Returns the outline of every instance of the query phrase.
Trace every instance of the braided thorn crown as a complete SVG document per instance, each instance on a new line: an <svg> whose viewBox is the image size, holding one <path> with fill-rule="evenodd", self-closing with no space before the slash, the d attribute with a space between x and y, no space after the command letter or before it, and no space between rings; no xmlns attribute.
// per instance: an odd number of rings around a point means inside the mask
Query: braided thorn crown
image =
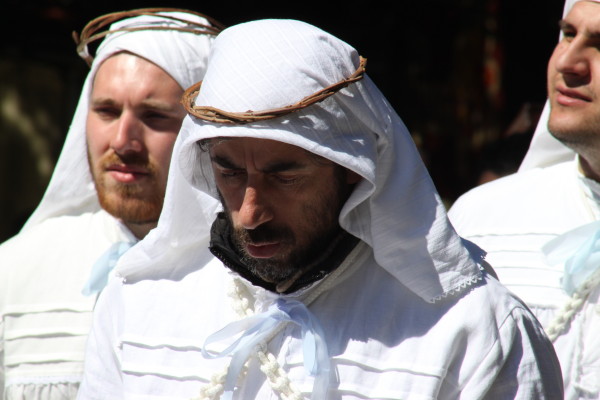
<svg viewBox="0 0 600 400"><path fill-rule="evenodd" d="M223 30L225 26L213 18L198 12L186 9L174 8L143 8L109 13L96 18L90 21L82 30L79 35L75 30L73 33L73 38L76 44L77 53L90 67L93 61L93 56L89 53L88 46L91 42L101 39L109 34L117 32L129 32L147 30L168 30L215 36ZM111 30L99 31L106 26L123 19L140 16L154 16L184 23L188 26L161 26L143 25L132 27L127 27ZM170 15L163 15L162 12L180 12L198 16L207 20L210 24L204 24Z"/></svg>
<svg viewBox="0 0 600 400"><path fill-rule="evenodd" d="M304 98L298 102L287 106L262 111L230 112L207 106L195 106L194 101L200 90L202 81L198 82L187 89L184 93L181 101L188 113L193 116L206 121L228 124L243 124L276 118L299 110L321 101L334 94L343 88L362 79L366 70L366 63L367 59L361 56L359 67L351 76L336 83L320 90Z"/></svg>

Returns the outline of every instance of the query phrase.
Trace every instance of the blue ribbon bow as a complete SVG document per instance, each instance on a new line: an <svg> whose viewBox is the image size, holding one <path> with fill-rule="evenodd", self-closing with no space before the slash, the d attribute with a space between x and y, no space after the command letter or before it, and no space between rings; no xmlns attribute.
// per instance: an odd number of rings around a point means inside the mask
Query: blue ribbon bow
<svg viewBox="0 0 600 400"><path fill-rule="evenodd" d="M229 324L207 338L202 349L202 353L205 358L217 358L232 355L232 360L228 369L224 387L223 400L228 400L232 398L236 380L249 356L259 343L268 340L269 336L283 323L293 322L301 327L302 331L304 366L307 373L315 378L311 399L318 400L325 399L329 384L330 360L323 330L318 320L308 309L304 304L298 301L279 298L267 311ZM243 334L224 350L220 352L210 352L206 349L210 344L239 335Z"/></svg>
<svg viewBox="0 0 600 400"><path fill-rule="evenodd" d="M128 250L132 247L134 243L126 242L116 242L97 260L93 266L89 277L82 290L83 296L88 296L99 292L107 285L110 272L112 271L120 257Z"/></svg>
<svg viewBox="0 0 600 400"><path fill-rule="evenodd" d="M564 263L564 274L562 280L562 288L571 296L600 266L600 220L592 223L584 225L565 233L552 240L543 246L542 250L551 265Z"/></svg>

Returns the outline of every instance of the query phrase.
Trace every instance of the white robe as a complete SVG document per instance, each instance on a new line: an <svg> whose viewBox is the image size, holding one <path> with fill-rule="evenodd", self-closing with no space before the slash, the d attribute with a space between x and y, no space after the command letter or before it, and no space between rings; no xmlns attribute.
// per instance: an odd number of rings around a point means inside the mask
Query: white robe
<svg viewBox="0 0 600 400"><path fill-rule="evenodd" d="M81 380L86 339L92 322L92 312L96 299L96 295L84 296L81 291L90 274L90 270L98 257L117 241L136 241L130 232L120 223L104 211L87 213L75 217L67 216L48 219L0 246L0 357L2 361L0 370L1 400L20 399L34 400L73 399Z"/></svg>
<svg viewBox="0 0 600 400"><path fill-rule="evenodd" d="M473 282L465 293L448 297L432 304L423 300L376 264L369 246L362 241L339 268L348 268L338 277L329 276L298 293L284 296L304 301L315 289L323 291L309 307L323 325L333 369L328 399L558 399L562 398L553 367L555 360L549 341L541 340L542 330L528 310L494 279L485 276L483 281ZM99 299L85 370L94 372L85 377L78 399L189 399L197 396L214 374L222 371L231 359L205 359L199 351L206 337L239 318L234 309L229 287L237 274L229 272L218 260L212 259L208 264L167 279L150 278L135 282L113 281ZM290 378L292 384L307 397L313 389L313 379L304 371L300 329L291 323L270 341L268 346ZM247 375L238 382L233 399L278 399L257 365L256 358L252 356ZM250 302L259 313L267 308L280 296L244 282Z"/></svg>
<svg viewBox="0 0 600 400"><path fill-rule="evenodd" d="M332 365L329 381L307 375L303 363L312 364L308 340L302 340L302 330L294 324L283 326L267 340L272 357L257 357L269 377L282 377L268 384L255 356L251 354L247 372L229 374L224 395L233 394L234 399L448 399L562 399L561 376L553 349L533 315L503 287L480 270L481 250L465 244L450 225L444 208L406 127L367 75L326 99L282 117L240 125L227 125L186 117L175 144L163 210L156 228L118 262L117 271L125 281L114 281L100 297L89 342L80 399L153 399L198 397L202 388L221 389L209 381L229 364L229 357L205 359L200 351L207 337L254 311L262 318L266 309L285 320L286 314L270 306L292 303L294 297L307 306L293 309L307 319L313 314L322 324L329 355L316 358ZM274 140L306 150L357 173L361 178L339 212L339 226L361 242L331 275L296 293L282 297L245 283L238 284L234 302L227 295L233 275L207 251L214 210L204 205L217 198L209 155L197 143L213 137L241 137ZM233 111L268 110L289 105L340 84L361 71L359 53L349 45L312 25L292 20L258 20L229 27L215 38L206 75L194 105ZM237 348L233 357L245 357L244 349ZM324 385L330 394L318 396ZM291 385L298 395L287 393Z"/></svg>
<svg viewBox="0 0 600 400"><path fill-rule="evenodd" d="M546 329L559 311L571 299L561 287L562 267L548 265L541 249L543 245L552 239L572 229L599 219L600 209L595 193L600 193L598 184L584 177L579 173L576 161L571 161L544 168L538 168L506 177L473 189L459 198L448 213L452 223L462 236L474 242L488 252L486 259L496 271L501 282L526 302ZM600 399L600 306L598 302L600 287L593 291L581 310L577 313L564 333L558 337L554 343L561 365L565 386L565 399Z"/></svg>

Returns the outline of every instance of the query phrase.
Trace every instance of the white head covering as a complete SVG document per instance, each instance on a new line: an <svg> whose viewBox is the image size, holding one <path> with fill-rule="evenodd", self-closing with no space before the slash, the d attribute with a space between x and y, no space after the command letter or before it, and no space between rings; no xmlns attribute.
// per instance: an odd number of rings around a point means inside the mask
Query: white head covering
<svg viewBox="0 0 600 400"><path fill-rule="evenodd" d="M48 187L40 203L23 228L23 232L48 218L65 215L76 215L86 212L101 210L87 160L85 130L90 95L94 77L103 61L119 52L126 51L149 60L163 69L184 89L203 78L205 72L209 49L215 37L205 34L198 34L168 30L142 30L138 31L110 33L101 43L84 84L76 110L60 156ZM160 17L145 15L126 19L112 24L110 30L128 27L137 27L143 25L188 27L186 23ZM165 12L161 14L174 16L187 21L209 25L209 21L196 15L180 12Z"/></svg>
<svg viewBox="0 0 600 400"><path fill-rule="evenodd" d="M357 173L363 177L342 209L339 219L341 227L372 246L376 262L421 297L430 302L460 290L482 277L479 268L448 221L444 208L407 129L376 86L367 76L321 102L275 119L243 125L224 125L187 116L175 146L163 210L157 227L137 246L124 256L117 268L125 278L139 277L143 274L176 269L199 261L214 214L199 205L203 196L216 196L209 156L199 148L196 141L217 136L262 138L280 141L300 147L331 160ZM233 112L258 111L286 106L352 75L359 65L359 54L346 43L311 25L293 20L261 20L238 25L223 31L215 41L207 73L195 105L206 105ZM475 257L482 257L482 251L476 248Z"/></svg>
<svg viewBox="0 0 600 400"><path fill-rule="evenodd" d="M535 131L528 151L519 167L519 171L523 171L535 168L547 167L552 165L571 160L575 158L575 152L553 137L548 130L550 107L549 101L546 101L544 108ZM563 12L563 18L567 15L575 3L582 0L566 0ZM584 0L591 1L600 2L600 0ZM562 38L562 32L559 37Z"/></svg>

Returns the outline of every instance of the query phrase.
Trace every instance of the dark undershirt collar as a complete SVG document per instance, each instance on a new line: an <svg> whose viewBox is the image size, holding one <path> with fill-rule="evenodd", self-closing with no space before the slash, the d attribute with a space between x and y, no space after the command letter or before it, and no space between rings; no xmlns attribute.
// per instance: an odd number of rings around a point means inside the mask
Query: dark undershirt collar
<svg viewBox="0 0 600 400"><path fill-rule="evenodd" d="M231 227L224 213L219 213L211 228L211 240L209 248L212 253L226 265L230 269L249 281L255 286L259 286L272 292L278 293L275 283L268 282L251 272L241 260L241 256L232 241L231 236ZM339 235L332 241L332 245L326 250L326 254L322 257L283 292L281 293L287 294L292 293L313 283L321 279L338 267L344 260L350 252L358 243L359 239L349 234L348 232L341 230Z"/></svg>

